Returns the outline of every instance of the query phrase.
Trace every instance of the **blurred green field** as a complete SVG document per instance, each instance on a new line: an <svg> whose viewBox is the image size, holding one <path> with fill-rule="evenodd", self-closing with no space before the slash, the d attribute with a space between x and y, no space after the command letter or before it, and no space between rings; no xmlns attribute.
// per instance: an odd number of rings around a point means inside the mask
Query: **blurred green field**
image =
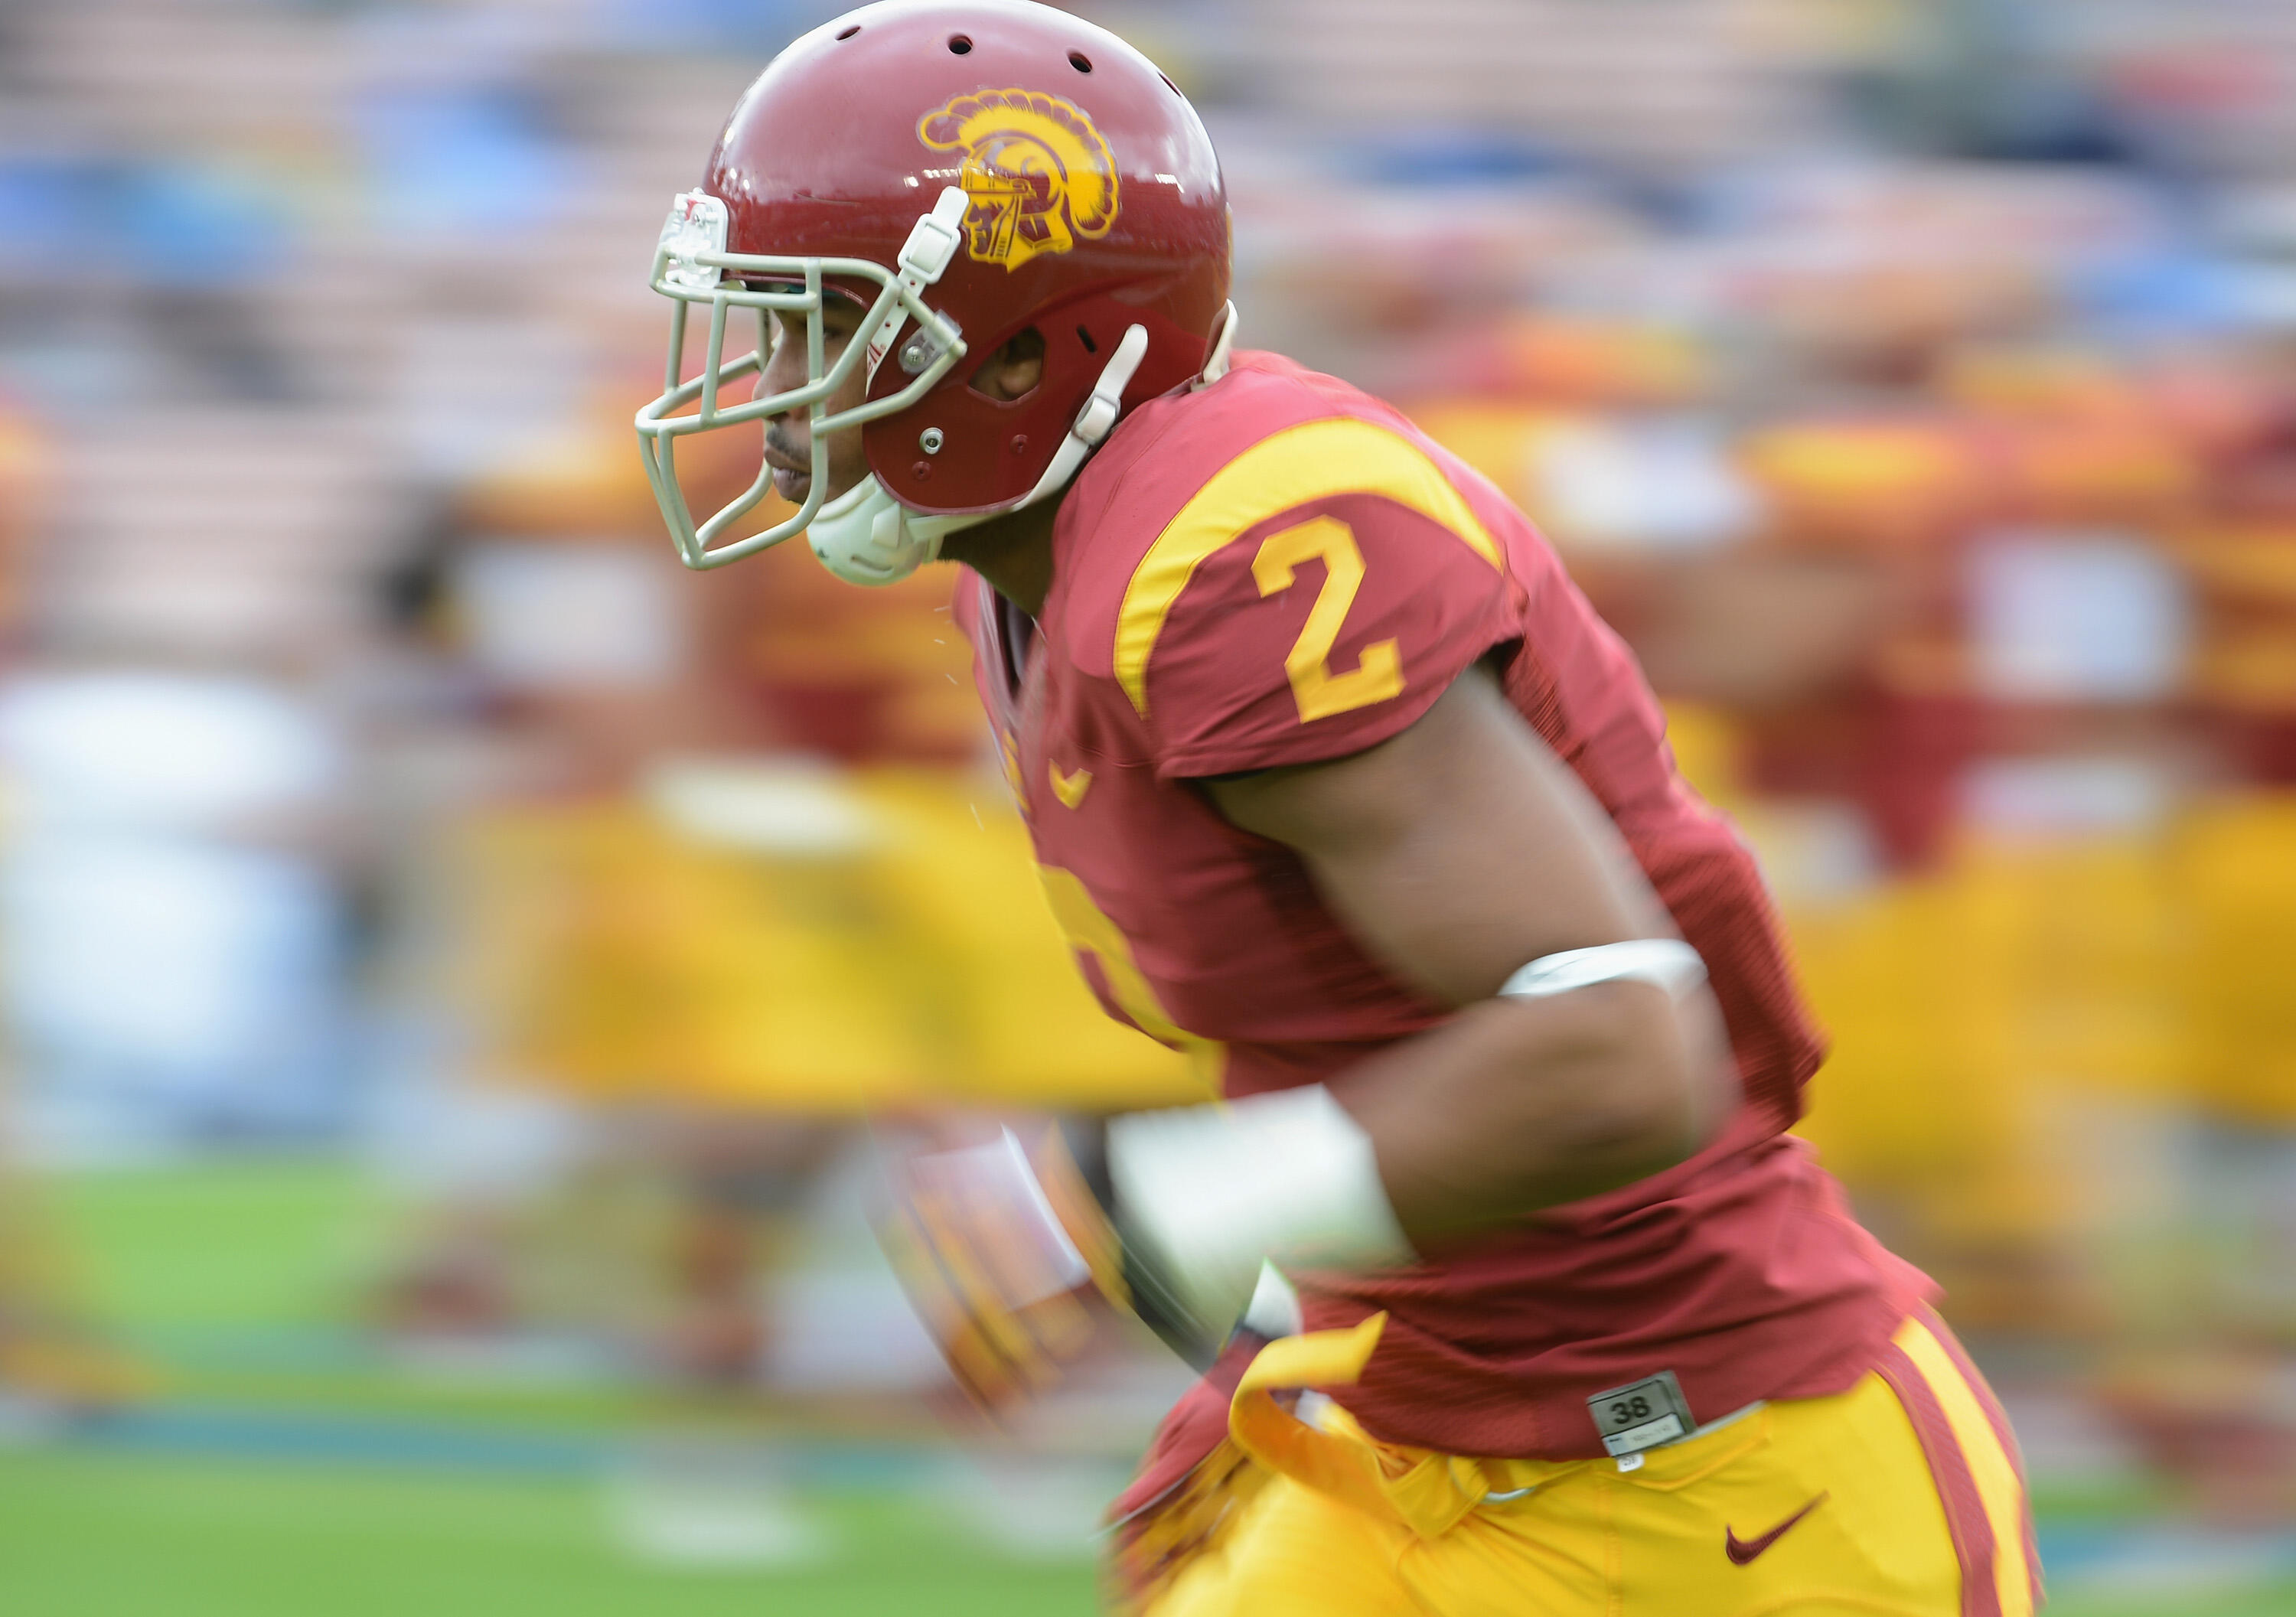
<svg viewBox="0 0 2296 1617"><path fill-rule="evenodd" d="M1091 1612L1093 1578L1084 1564L1032 1567L996 1561L975 1549L957 1528L898 1498L825 1497L806 1506L828 1535L827 1555L818 1565L772 1572L669 1569L643 1564L613 1544L602 1487L582 1479L512 1479L63 1450L0 1453L0 1610L27 1617L454 1617L552 1613L556 1617L694 1617L790 1613L818 1617L875 1617L896 1612L1016 1616Z"/></svg>
<svg viewBox="0 0 2296 1617"><path fill-rule="evenodd" d="M550 1613L561 1617L709 1617L790 1613L818 1617L905 1613L1044 1617L1093 1611L1091 1570L1081 1564L1030 1566L996 1558L951 1521L900 1496L824 1495L806 1506L830 1535L827 1556L818 1565L775 1572L680 1571L640 1564L613 1544L601 1488L592 1482L365 1471L345 1467L125 1455L62 1449L0 1452L0 1609L30 1617L449 1617ZM2059 1617L2285 1617L2296 1609L2296 1589L2222 1596L2088 1594L2052 1603Z"/></svg>
<svg viewBox="0 0 2296 1617"><path fill-rule="evenodd" d="M475 1386L409 1375L357 1348L350 1322L357 1276L379 1234L378 1206L363 1177L341 1163L277 1162L75 1176L50 1186L46 1198L102 1313L162 1376L156 1408L112 1430L0 1437L0 1613L13 1617L713 1617L718 1613L982 1613L1036 1617L1094 1610L1092 1568L1076 1547L1041 1562L1004 1555L952 1506L951 1495L881 1450L800 1484L799 1512L821 1538L818 1558L769 1571L678 1566L637 1554L617 1523L613 1478L582 1457L671 1421L691 1429L701 1412L613 1386ZM2292 1617L2296 1584L2211 1594L2114 1588L2092 1580L2053 1603L2059 1617ZM510 1455L512 1464L457 1465L450 1455L345 1451L340 1434L460 1433ZM2091 1538L2116 1531L2115 1504L2066 1505L2052 1525ZM233 1442L235 1420L259 1441Z"/></svg>

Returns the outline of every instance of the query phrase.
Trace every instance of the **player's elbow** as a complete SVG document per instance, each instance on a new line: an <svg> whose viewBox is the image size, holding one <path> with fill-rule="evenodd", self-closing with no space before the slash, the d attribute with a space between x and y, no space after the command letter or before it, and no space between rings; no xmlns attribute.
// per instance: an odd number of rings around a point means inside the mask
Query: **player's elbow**
<svg viewBox="0 0 2296 1617"><path fill-rule="evenodd" d="M1596 1190L1630 1183L1684 1161L1710 1141L1725 1112L1716 1063L1707 1055L1695 1020L1660 990L1645 984L1620 982L1585 990L1587 1021L1582 1032L1583 1064L1561 1123L1575 1158Z"/></svg>

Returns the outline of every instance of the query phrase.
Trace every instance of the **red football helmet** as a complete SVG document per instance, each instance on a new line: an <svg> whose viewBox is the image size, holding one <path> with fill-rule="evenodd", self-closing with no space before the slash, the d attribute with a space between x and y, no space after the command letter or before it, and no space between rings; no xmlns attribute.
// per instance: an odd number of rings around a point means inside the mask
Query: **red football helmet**
<svg viewBox="0 0 2296 1617"><path fill-rule="evenodd" d="M701 188L676 198L653 263L653 289L676 300L665 391L636 418L649 474L685 562L701 569L737 559L810 528L816 553L842 578L887 582L933 556L943 534L1057 492L1126 407L1219 368L1229 335L1229 213L1215 152L1192 106L1149 61L1108 31L1029 0L884 0L828 23L791 44L747 90L722 134ZM672 453L678 436L764 420L798 407L810 412L814 477L805 505L788 520L741 540L722 540L770 488L770 471L698 528L679 487ZM772 396L728 404L726 384L760 368L773 309L808 314L808 384ZM1033 326L1046 345L1041 384L1021 398L1001 401L971 387L966 354L987 355ZM827 433L861 430L872 476L824 510ZM836 365L825 365L822 300L838 293L869 311ZM734 309L756 310L759 350L726 359L726 330ZM705 308L709 337L700 375L682 375L687 315ZM832 415L825 403L859 365L869 376L864 405Z"/></svg>

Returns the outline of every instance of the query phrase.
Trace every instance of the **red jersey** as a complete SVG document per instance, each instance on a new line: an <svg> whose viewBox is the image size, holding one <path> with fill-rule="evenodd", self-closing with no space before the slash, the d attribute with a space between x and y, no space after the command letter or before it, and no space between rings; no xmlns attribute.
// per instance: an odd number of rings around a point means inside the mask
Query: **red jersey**
<svg viewBox="0 0 2296 1617"><path fill-rule="evenodd" d="M1472 663L1494 655L1513 704L1603 803L1680 930L1706 962L1742 1075L1743 1103L1715 1143L1676 1168L1596 1198L1542 1212L1458 1255L1376 1275L1296 1275L1310 1329L1350 1325L1382 1309L1390 1322L1360 1383L1335 1395L1374 1437L1454 1453L1562 1458L1603 1453L1588 1397L1670 1368L1701 1423L1761 1399L1838 1392L1869 1370L1928 1282L1865 1235L1790 1127L1823 1046L1793 988L1772 911L1751 855L1675 773L1658 707L1633 662L1524 517L1489 484L1379 401L1271 355L1244 355L1218 384L1152 400L1127 418L1072 485L1056 520L1051 591L1035 626L974 578L958 594L981 692L1020 793L1055 912L1108 1012L1191 1054L1208 1082L1230 1097L1321 1080L1447 1016L1374 962L1321 901L1293 851L1226 822L1193 780L1356 753L1401 731ZM1151 1473L1175 1474L1208 1442L1169 1430Z"/></svg>

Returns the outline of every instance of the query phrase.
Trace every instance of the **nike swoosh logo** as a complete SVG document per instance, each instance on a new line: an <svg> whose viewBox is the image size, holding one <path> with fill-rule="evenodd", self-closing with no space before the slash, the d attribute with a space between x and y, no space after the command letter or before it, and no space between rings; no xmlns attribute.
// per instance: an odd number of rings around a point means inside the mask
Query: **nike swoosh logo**
<svg viewBox="0 0 2296 1617"><path fill-rule="evenodd" d="M1726 1525L1726 1554L1734 1564L1743 1566L1751 1564L1831 1496L1828 1492L1823 1492L1767 1532L1751 1540L1739 1540L1734 1531Z"/></svg>
<svg viewBox="0 0 2296 1617"><path fill-rule="evenodd" d="M1064 806L1073 810L1080 805L1094 778L1090 771L1080 769L1065 776L1057 765L1047 763L1050 781L1056 796Z"/></svg>

